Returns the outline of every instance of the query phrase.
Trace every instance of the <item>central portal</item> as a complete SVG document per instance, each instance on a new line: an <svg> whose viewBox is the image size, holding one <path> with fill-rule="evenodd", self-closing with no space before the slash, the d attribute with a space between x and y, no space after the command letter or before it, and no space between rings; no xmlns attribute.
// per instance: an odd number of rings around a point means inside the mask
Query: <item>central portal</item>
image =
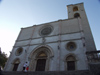
<svg viewBox="0 0 100 75"><path fill-rule="evenodd" d="M50 64L49 61L50 63L50 58L54 56L53 52L48 48L43 46L38 48L37 48L34 50L33 51L30 55L29 58L31 59L30 62L29 67L29 71L49 71L50 70L49 66L50 68Z"/></svg>
<svg viewBox="0 0 100 75"><path fill-rule="evenodd" d="M39 59L37 60L36 71L45 71L46 61L46 59Z"/></svg>
<svg viewBox="0 0 100 75"><path fill-rule="evenodd" d="M45 71L46 63L47 56L45 52L41 51L38 55L37 57L37 61L35 71Z"/></svg>

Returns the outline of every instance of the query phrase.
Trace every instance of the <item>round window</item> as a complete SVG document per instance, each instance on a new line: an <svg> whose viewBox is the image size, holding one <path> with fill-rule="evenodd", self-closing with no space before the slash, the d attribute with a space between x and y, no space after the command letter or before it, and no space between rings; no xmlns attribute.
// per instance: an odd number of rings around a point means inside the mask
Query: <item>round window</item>
<svg viewBox="0 0 100 75"><path fill-rule="evenodd" d="M76 44L73 42L69 42L67 45L67 49L70 50L75 50L76 48Z"/></svg>
<svg viewBox="0 0 100 75"><path fill-rule="evenodd" d="M42 28L40 32L41 35L44 36L49 35L52 31L52 26L49 26Z"/></svg>
<svg viewBox="0 0 100 75"><path fill-rule="evenodd" d="M18 56L22 54L23 50L23 48L19 48L17 49L15 54Z"/></svg>

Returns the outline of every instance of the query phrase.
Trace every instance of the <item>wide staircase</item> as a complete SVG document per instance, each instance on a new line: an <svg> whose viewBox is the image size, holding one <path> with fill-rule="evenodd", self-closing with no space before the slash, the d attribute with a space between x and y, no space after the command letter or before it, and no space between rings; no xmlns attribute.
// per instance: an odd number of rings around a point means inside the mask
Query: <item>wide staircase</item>
<svg viewBox="0 0 100 75"><path fill-rule="evenodd" d="M44 71L37 72L39 71L35 72L21 72L17 71L13 72L15 71L7 72L5 71L0 74L3 75L100 75L99 73L94 73L90 71L86 70L81 71L83 70L79 71L81 70L77 71L50 71L42 72Z"/></svg>

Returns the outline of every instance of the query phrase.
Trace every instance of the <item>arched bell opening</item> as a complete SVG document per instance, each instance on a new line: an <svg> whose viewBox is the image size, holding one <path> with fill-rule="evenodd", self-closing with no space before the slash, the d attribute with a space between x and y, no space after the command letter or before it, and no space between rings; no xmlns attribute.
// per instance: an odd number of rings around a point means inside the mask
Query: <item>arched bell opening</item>
<svg viewBox="0 0 100 75"><path fill-rule="evenodd" d="M74 13L76 11L78 11L78 7L76 5L73 9Z"/></svg>
<svg viewBox="0 0 100 75"><path fill-rule="evenodd" d="M80 14L79 13L75 13L74 16L74 18L76 18L80 17Z"/></svg>

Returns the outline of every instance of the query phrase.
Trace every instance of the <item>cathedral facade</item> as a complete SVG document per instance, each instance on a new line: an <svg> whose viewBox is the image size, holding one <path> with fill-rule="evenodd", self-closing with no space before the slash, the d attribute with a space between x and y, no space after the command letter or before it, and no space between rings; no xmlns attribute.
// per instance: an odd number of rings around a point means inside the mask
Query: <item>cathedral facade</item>
<svg viewBox="0 0 100 75"><path fill-rule="evenodd" d="M88 70L88 64L86 54L87 51L96 51L96 49L91 31L89 25L87 17L85 12L83 3L78 3L80 4L69 5L67 6L68 10L68 19L55 21L54 22L46 23L38 25L34 25L30 27L22 28L16 41L10 56L8 60L4 69L6 71L22 71L24 62L28 62L29 67L29 71L61 71L80 70Z"/></svg>

